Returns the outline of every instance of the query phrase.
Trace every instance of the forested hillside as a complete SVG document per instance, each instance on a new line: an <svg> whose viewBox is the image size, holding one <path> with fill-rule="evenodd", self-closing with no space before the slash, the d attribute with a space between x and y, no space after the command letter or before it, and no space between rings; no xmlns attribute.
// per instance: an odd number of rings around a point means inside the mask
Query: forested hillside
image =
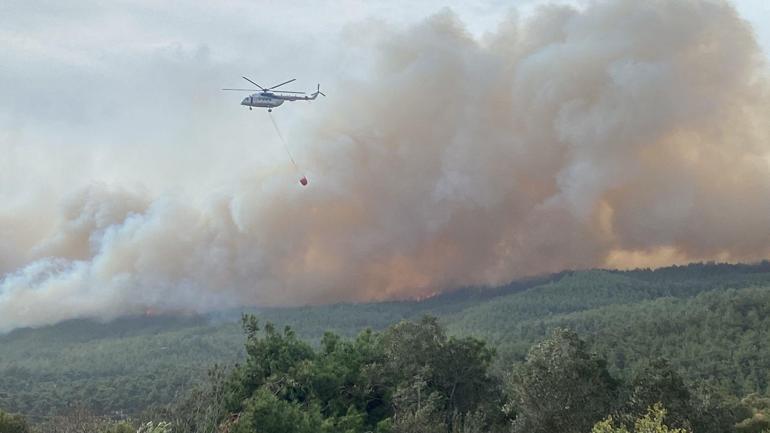
<svg viewBox="0 0 770 433"><path fill-rule="evenodd" d="M606 359L611 373L626 381L656 357L665 357L688 383L712 387L722 394L742 397L753 392L767 393L770 351L770 263L751 265L694 265L656 270L571 272L518 282L494 289L467 289L425 300L367 304L348 304L297 308L254 310L260 320L274 323L278 329L290 324L298 337L318 347L325 330L350 338L368 326L378 331L403 319L416 319L426 314L437 316L450 335L482 337L498 354L490 361L493 374L501 375L523 361L530 347L550 334L551 330L562 327L575 330L591 350ZM177 401L196 384L206 381L206 372L214 363L229 365L244 359L243 336L239 322L240 312L225 312L208 317L141 317L121 319L107 324L78 320L39 329L21 329L0 337L0 410L22 413L36 423L78 404L98 413L114 416L137 414L152 407Z"/></svg>
<svg viewBox="0 0 770 433"><path fill-rule="evenodd" d="M482 337L498 348L503 365L522 360L530 345L544 337L552 328L561 327L572 329L588 339L594 350L605 355L614 369L618 371L635 366L643 359L659 356L666 357L688 379L705 381L736 395L767 391L770 360L770 276L766 266L691 265L687 267L648 271L619 272L593 271L572 274L554 282L473 307L449 318L447 322L451 333Z"/></svg>

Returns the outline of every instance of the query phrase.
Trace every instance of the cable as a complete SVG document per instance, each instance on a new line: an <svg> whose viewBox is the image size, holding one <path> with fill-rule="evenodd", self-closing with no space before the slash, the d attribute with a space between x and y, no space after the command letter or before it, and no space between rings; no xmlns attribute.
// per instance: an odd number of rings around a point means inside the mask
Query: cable
<svg viewBox="0 0 770 433"><path fill-rule="evenodd" d="M268 114L277 134L278 135L285 150L295 168L299 172L301 172L290 151L289 150L287 143L279 129L279 128L272 115L269 111Z"/></svg>
<svg viewBox="0 0 770 433"><path fill-rule="evenodd" d="M298 165L294 159L289 149L288 145L281 132L277 124L270 111L267 112L278 136L297 173L301 175L301 177L299 181L302 186L306 186L308 183L307 177L303 174Z"/></svg>

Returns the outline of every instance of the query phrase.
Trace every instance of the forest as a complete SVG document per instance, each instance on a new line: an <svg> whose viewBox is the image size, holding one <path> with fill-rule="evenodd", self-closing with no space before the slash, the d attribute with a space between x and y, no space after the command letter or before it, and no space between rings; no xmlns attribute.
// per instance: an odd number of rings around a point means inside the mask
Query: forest
<svg viewBox="0 0 770 433"><path fill-rule="evenodd" d="M747 265L697 264L653 270L568 272L519 281L497 288L468 288L425 300L225 312L207 316L166 316L123 318L109 323L77 320L37 329L20 329L0 337L0 432L269 432L581 432L662 431L759 433L770 427L770 401L767 397L770 366L770 263Z"/></svg>

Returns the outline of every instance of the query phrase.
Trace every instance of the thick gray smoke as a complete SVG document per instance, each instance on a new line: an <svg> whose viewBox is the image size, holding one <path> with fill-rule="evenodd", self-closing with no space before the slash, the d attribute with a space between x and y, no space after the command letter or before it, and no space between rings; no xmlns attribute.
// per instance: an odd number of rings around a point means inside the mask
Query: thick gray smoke
<svg viewBox="0 0 770 433"><path fill-rule="evenodd" d="M304 163L314 173L307 188L300 187L291 172L241 177L236 186L202 201L99 185L68 195L53 218L19 207L14 213L0 214L3 235L0 251L0 330L45 324L73 317L107 318L146 311L205 311L241 305L283 305L419 297L466 285L498 284L523 276L577 267L657 265L693 260L757 260L770 253L770 98L767 71L749 26L725 2L706 0L601 1L585 8L545 7L526 20L511 17L481 40L472 38L453 14L445 11L406 31L384 30L371 47L376 57L367 80L351 82L337 90L339 98L296 139L303 142Z"/></svg>

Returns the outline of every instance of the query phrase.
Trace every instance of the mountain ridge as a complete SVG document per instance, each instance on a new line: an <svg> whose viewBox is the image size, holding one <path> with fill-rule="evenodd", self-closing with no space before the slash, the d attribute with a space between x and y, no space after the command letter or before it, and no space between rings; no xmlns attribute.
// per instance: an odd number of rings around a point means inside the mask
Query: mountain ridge
<svg viewBox="0 0 770 433"><path fill-rule="evenodd" d="M770 263L763 262L755 264L695 264L652 270L643 269L627 271L605 270L571 271L513 282L496 288L466 288L422 300L244 310L279 326L292 326L300 337L316 344L326 330L350 338L365 328L381 329L399 321L416 319L426 314L437 316L451 335L482 337L497 349L499 371L523 359L528 349L555 327L571 327L589 341L592 349L606 358L613 369L642 365L648 357L665 356L690 381L704 381L736 396L767 391L770 349L761 343L770 337ZM172 401L206 378L205 371L215 364L230 365L243 359L243 336L239 325L240 310L211 315L128 317L105 323L81 318L35 329L17 329L0 337L0 408L34 417L46 417L73 403L84 404L99 413L132 413Z"/></svg>

